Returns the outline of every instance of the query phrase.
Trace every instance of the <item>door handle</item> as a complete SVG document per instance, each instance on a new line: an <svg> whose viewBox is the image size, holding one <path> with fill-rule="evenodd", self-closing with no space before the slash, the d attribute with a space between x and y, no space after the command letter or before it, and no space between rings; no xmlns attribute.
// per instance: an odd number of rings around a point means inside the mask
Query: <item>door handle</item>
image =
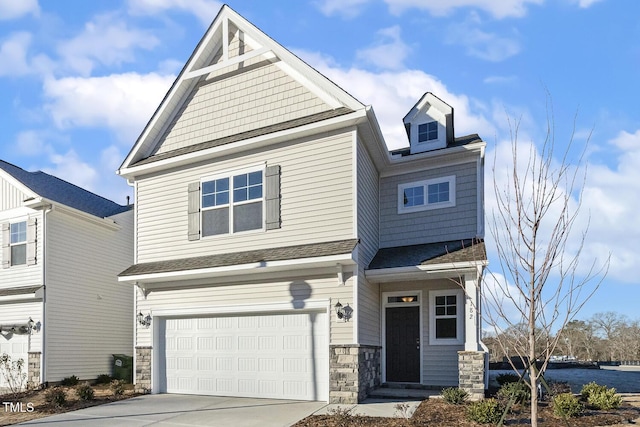
<svg viewBox="0 0 640 427"><path fill-rule="evenodd" d="M416 347L419 351L420 347L420 340L418 337L416 340Z"/></svg>

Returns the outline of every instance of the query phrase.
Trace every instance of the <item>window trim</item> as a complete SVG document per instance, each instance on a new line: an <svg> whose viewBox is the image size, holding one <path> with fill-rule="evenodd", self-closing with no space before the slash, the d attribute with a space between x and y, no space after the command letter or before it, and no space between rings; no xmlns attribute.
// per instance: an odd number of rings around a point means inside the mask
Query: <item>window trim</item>
<svg viewBox="0 0 640 427"><path fill-rule="evenodd" d="M201 238L205 239L212 238L222 238L234 235L238 235L250 233L264 232L266 229L266 164L260 164L260 165L239 169L228 170L212 175L200 178L200 192L199 196L200 214L199 212L201 227ZM233 186L233 177L241 175L259 171L262 173L262 196L260 199L254 199L234 203L233 198L234 189ZM258 200L262 203L261 222L261 227L249 230L234 232L233 227L233 207L253 203ZM224 205L209 207L203 207L203 183L225 178L229 179L229 202ZM216 209L217 208L228 207L229 211L229 231L226 233L210 235L204 235L204 212Z"/></svg>
<svg viewBox="0 0 640 427"><path fill-rule="evenodd" d="M450 207L456 207L456 177L453 175L444 177L406 183L398 184L397 197L398 208L397 209L398 214L402 214ZM449 201L443 202L429 203L428 200L429 196L428 189L428 185L439 184L439 183L448 182L449 186ZM404 190L413 187L424 187L424 201L422 205L406 207L404 205Z"/></svg>
<svg viewBox="0 0 640 427"><path fill-rule="evenodd" d="M429 345L463 345L465 341L464 332L464 318L463 314L464 308L464 295L462 289L450 289L446 290L435 290L429 291ZM437 296L450 296L455 294L456 298L456 338L436 338L436 325L435 302ZM445 315L443 318L453 318L455 317Z"/></svg>
<svg viewBox="0 0 640 427"><path fill-rule="evenodd" d="M29 225L27 220L9 222L9 241L10 261L9 266L12 267L24 266L28 265L28 256L27 252L28 238L28 229ZM12 236L11 227L17 224L21 224L24 223L24 241L16 242L17 243L12 242ZM24 262L19 264L14 264L14 258L12 248L18 246L24 246L25 256Z"/></svg>

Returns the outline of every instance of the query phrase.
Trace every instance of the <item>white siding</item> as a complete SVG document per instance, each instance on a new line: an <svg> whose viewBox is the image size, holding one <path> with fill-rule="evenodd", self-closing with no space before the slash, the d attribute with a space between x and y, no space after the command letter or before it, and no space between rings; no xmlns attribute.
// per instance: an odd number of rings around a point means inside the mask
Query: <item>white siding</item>
<svg viewBox="0 0 640 427"><path fill-rule="evenodd" d="M36 256L37 260L35 265L22 265L12 266L8 268L0 268L0 289L8 289L18 287L29 287L42 285L42 254L43 240L42 213L28 208L19 208L6 211L1 213L0 223L24 221L28 219L36 219ZM0 233L0 246L2 243L2 233ZM0 251L0 258L3 256Z"/></svg>
<svg viewBox="0 0 640 427"><path fill-rule="evenodd" d="M458 351L464 350L464 345L429 345L429 291L447 289L460 289L460 286L452 280L441 279L441 280L424 281L405 283L381 284L381 291L384 292L418 290L422 290L422 298L421 302L422 312L422 335L421 339L422 347L422 384L433 386L458 386Z"/></svg>
<svg viewBox="0 0 640 427"><path fill-rule="evenodd" d="M0 177L0 211L4 211L16 208L22 206L22 202L29 197L28 195L19 190L12 184L8 181Z"/></svg>
<svg viewBox="0 0 640 427"><path fill-rule="evenodd" d="M380 324L380 294L378 285L368 283L364 275L364 270L369 264L378 250L379 204L379 182L378 173L362 141L358 140L357 173L358 210L357 214L358 234L360 241L359 247L358 312L359 344L380 345L381 337Z"/></svg>
<svg viewBox="0 0 640 427"><path fill-rule="evenodd" d="M46 305L46 318L44 324L46 329L45 358L47 381L58 381L67 376L75 375L82 379L94 378L98 375L111 372L112 354L124 353L132 356L133 334L133 302L130 285L117 283L117 274L130 265L133 259L133 216L131 210L112 217L120 226L118 231L54 210L47 216Z"/></svg>
<svg viewBox="0 0 640 427"><path fill-rule="evenodd" d="M306 88L281 70L276 63L261 60L260 56L247 61L242 67L235 65L210 75L196 86L162 138L157 152L161 153L236 134L329 110L329 106Z"/></svg>
<svg viewBox="0 0 640 427"><path fill-rule="evenodd" d="M478 228L477 193L477 162L431 169L424 171L386 177L381 180L380 197L380 247L389 247L428 243L476 237ZM456 206L410 213L398 214L398 184L407 183L456 175Z"/></svg>
<svg viewBox="0 0 640 427"><path fill-rule="evenodd" d="M356 237L353 229L352 134L347 131L328 135L323 138L297 140L213 162L201 163L160 175L141 178L137 183L137 213L138 263L214 254L347 239ZM195 241L189 241L187 223L188 184L217 173L265 163L269 165L281 165L281 228L264 232L248 232L240 234L208 237Z"/></svg>
<svg viewBox="0 0 640 427"><path fill-rule="evenodd" d="M181 289L178 284L168 284L165 290L152 291L146 298L138 295L137 310L145 314L150 313L154 317L154 311L180 309L186 312L196 309L202 314L217 314L222 309L237 306L256 305L256 311L261 311L260 305L271 304L284 304L291 309L306 309L305 301L317 300L326 300L331 309L329 313L330 323L330 344L345 344L353 342L353 322L338 321L333 311L333 307L338 300L344 305L349 302L352 306L353 290L353 280L349 274L345 274L346 282L345 286L339 285L336 274L330 275L326 273L322 276L301 277L296 279L210 286L202 285ZM136 346L152 346L151 337L152 328L136 326Z"/></svg>

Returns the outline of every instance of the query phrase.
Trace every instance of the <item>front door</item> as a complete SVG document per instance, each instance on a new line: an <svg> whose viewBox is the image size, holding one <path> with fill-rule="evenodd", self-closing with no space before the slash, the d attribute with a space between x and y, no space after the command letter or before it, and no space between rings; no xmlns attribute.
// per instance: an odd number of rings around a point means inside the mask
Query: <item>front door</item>
<svg viewBox="0 0 640 427"><path fill-rule="evenodd" d="M420 347L419 306L412 306L408 307L386 307L386 316L386 382L420 382Z"/></svg>

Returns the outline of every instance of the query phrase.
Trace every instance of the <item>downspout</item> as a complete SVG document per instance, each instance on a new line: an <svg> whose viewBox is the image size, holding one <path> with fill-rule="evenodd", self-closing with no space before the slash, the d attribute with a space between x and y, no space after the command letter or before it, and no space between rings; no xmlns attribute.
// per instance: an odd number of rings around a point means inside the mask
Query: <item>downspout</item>
<svg viewBox="0 0 640 427"><path fill-rule="evenodd" d="M40 372L40 382L42 385L45 381L47 364L46 363L46 338L47 328L46 309L47 297L46 274L46 247L48 239L46 233L47 214L52 210L52 207L50 206L43 210L42 231L43 238L42 251L42 282L43 290L42 313L42 326L41 331L42 335L41 342L41 358L40 363L41 367Z"/></svg>

